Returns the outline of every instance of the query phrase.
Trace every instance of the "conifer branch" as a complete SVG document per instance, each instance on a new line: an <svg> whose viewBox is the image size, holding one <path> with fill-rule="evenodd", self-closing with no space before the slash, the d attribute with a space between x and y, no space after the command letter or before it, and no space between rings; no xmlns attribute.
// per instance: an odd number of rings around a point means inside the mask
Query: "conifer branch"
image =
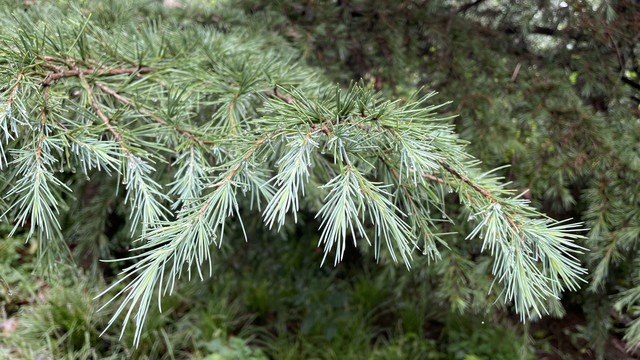
<svg viewBox="0 0 640 360"><path fill-rule="evenodd" d="M113 134L116 141L123 149L124 154L128 157L129 162L126 168L125 177L127 193L125 200L130 202L134 208L131 215L132 221L131 229L135 230L140 222L142 226L143 233L145 233L149 227L155 227L160 220L166 219L165 214L170 212L160 201L168 198L165 194L161 192L161 185L150 178L150 173L155 170L137 156L134 155L124 142L121 134L111 125L110 120L103 112L99 106L93 91L83 72L78 72L77 75L83 84L90 100L91 105L108 130ZM71 70L77 70L74 63L70 61Z"/></svg>
<svg viewBox="0 0 640 360"><path fill-rule="evenodd" d="M215 144L214 142L200 139L192 133L176 125L170 124L166 121L143 108L135 104L131 99L127 98L120 94L116 91L108 87L100 82L96 82L95 85L103 91L108 94L112 96L116 99L125 104L131 106L135 108L141 113L147 116L154 121L162 125L174 128L177 131L188 138L202 145L211 145Z"/></svg>
<svg viewBox="0 0 640 360"><path fill-rule="evenodd" d="M147 67L129 68L114 68L112 69L104 67L97 69L80 69L75 66L77 60L73 59L61 59L44 55L39 57L45 61L38 64L41 66L48 69L53 70L53 73L48 74L45 79L40 83L44 86L50 86L52 82L65 77L78 77L81 75L92 75L113 76L125 74L135 74L133 73L143 74L148 73L153 71L153 69ZM72 69L69 70L64 70L52 63L52 62L56 62L67 65Z"/></svg>
<svg viewBox="0 0 640 360"><path fill-rule="evenodd" d="M133 344L138 345L142 328L149 309L151 297L156 287L158 288L158 302L162 294L172 293L177 279L181 276L185 263L191 278L191 266L195 266L200 278L203 279L202 266L205 262L210 262L209 270L211 275L210 251L209 247L212 242L220 245L223 237L226 219L234 214L239 218L239 209L235 192L237 184L234 180L248 159L267 141L281 131L278 130L254 141L252 146L238 159L227 165L227 170L220 175L217 181L208 186L214 190L200 200L191 203L178 214L178 218L173 222L165 222L159 227L150 231L145 236L147 243L136 250L143 250L143 254L133 257L141 259L138 263L123 270L124 276L107 290L97 297L101 296L124 280L135 275L134 280L125 286L117 295L127 294L109 322L108 327L112 326L118 316L126 310L124 325L121 333L121 337L135 308L136 331ZM169 276L165 279L164 273L170 264ZM113 299L102 305L107 306Z"/></svg>
<svg viewBox="0 0 640 360"><path fill-rule="evenodd" d="M354 245L361 239L372 247L376 260L402 261L408 267L424 239L423 253L433 260L440 258L435 242L443 229L430 213L432 208L446 219L444 194L457 191L461 202L478 220L469 238L479 237L494 257L493 277L504 286L504 300L513 302L521 316L544 312L546 299L558 297L565 288L575 289L584 271L573 256L582 250L574 244L579 228L544 217L505 188L498 179L481 174L447 119L435 115L440 105L427 105L429 96L392 101L366 87L354 84L346 89L329 86L309 68L294 63L295 56L263 52L272 40L252 39L199 27L186 34L182 26L141 25L143 32L129 32L119 23L110 30L91 22L88 33L71 29L57 18L42 18L30 13L7 26L1 37L9 45L0 49L0 60L17 65L0 74L15 81L6 90L8 111L0 114L11 165L8 201L10 222L23 223L30 218L35 229L46 235L59 231L57 213L69 200L60 193L82 185L72 173L78 167L85 176L114 171L122 175L126 193L115 197L128 205L130 231L144 240L112 289L127 281L116 297L122 297L109 326L122 314L126 320L135 319L135 344L139 342L153 296L171 293L183 272L203 278L207 261L211 275L211 247L221 244L231 218L244 230L240 213L259 205L251 224L283 229L288 221L297 221L301 214L316 213L321 234L318 244L324 248L323 262L335 250L334 265L341 261L351 239ZM62 32L55 39L39 27L27 35L22 29L41 22ZM26 54L34 54L38 61L23 65ZM77 23L90 24L84 15L76 15ZM109 45L118 42L118 52ZM61 173L54 177L54 165ZM168 167L157 163L166 159Z"/></svg>

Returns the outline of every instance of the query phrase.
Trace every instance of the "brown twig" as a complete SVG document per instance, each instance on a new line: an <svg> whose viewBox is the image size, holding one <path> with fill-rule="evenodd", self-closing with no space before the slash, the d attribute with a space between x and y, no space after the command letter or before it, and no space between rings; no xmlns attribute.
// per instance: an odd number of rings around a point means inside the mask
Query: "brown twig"
<svg viewBox="0 0 640 360"><path fill-rule="evenodd" d="M294 101L293 97L279 93L277 90L277 86L276 88L275 86L273 92L266 92L265 95L271 97L275 96L276 97L284 101L289 104L293 104L295 102Z"/></svg>
<svg viewBox="0 0 640 360"><path fill-rule="evenodd" d="M36 150L36 160L40 165L41 161L42 145L46 136L45 135L43 131L38 141L38 144Z"/></svg>
<svg viewBox="0 0 640 360"><path fill-rule="evenodd" d="M89 63L81 61L80 62L88 66L88 69L80 69L76 67L77 60L73 59L65 59L44 55L39 56L39 58L45 61L39 64L40 66L53 71L53 73L49 74L40 84L44 86L49 86L52 82L65 77L73 77L77 76L81 73L84 75L95 75L112 76L124 74L134 74L132 73L143 74L148 73L153 71L153 69L146 67L120 68L109 68L105 66L102 66L98 69L93 68ZM64 70L58 66L57 66L52 63L58 63L65 64L70 70ZM96 61L89 61L94 63Z"/></svg>
<svg viewBox="0 0 640 360"><path fill-rule="evenodd" d="M153 69L144 67L142 68L130 68L100 69L83 69L63 70L54 65L46 63L42 63L41 66L55 71L48 75L40 84L44 86L49 86L52 82L65 77L73 77L83 75L93 75L112 76L124 74L143 73L149 73Z"/></svg>
<svg viewBox="0 0 640 360"><path fill-rule="evenodd" d="M445 183L445 180L434 176L430 174L421 174L421 176L430 180L440 183Z"/></svg>
<svg viewBox="0 0 640 360"><path fill-rule="evenodd" d="M201 139L192 134L192 133L177 126L170 124L165 120L157 116L150 112L145 109L138 106L130 99L120 94L116 91L108 87L99 81L94 84L103 91L108 94L112 96L119 101L127 105L134 107L141 113L147 116L156 122L163 125L173 127L177 131L192 140L197 142L202 145L209 144L209 145L214 144L214 142Z"/></svg>
<svg viewBox="0 0 640 360"><path fill-rule="evenodd" d="M495 203L497 202L493 196L492 196L491 192L483 188L469 180L469 179L451 167L443 161L439 160L440 163L446 171L450 173L462 181L481 194L490 199Z"/></svg>
<svg viewBox="0 0 640 360"><path fill-rule="evenodd" d="M324 125L323 126L319 126L315 124L310 124L309 126L311 130L311 133L314 133L320 131L324 132L327 136L331 136L331 131L328 126Z"/></svg>
<svg viewBox="0 0 640 360"><path fill-rule="evenodd" d="M59 58L51 56L45 55L39 55L38 57L46 61L51 62L57 62L66 64L67 62L66 60Z"/></svg>
<svg viewBox="0 0 640 360"><path fill-rule="evenodd" d="M465 183L479 193L490 199L492 203L500 205L501 201L491 194L491 192L472 182L466 177L441 160L439 160L444 169ZM515 231L518 232L520 228L515 222L511 216L506 213L502 213Z"/></svg>
<svg viewBox="0 0 640 360"><path fill-rule="evenodd" d="M18 87L24 78L23 74L24 73L20 72L17 77L17 81L15 85L10 89L8 99L6 103L10 106L13 102L13 97Z"/></svg>
<svg viewBox="0 0 640 360"><path fill-rule="evenodd" d="M126 149L123 143L122 135L114 129L110 122L110 119L103 113L98 104L92 89L85 76L83 72L78 72L77 75L80 79L84 85L88 95L89 95L90 101L93 108L96 112L98 116L102 121L110 132L112 133L116 140L122 147Z"/></svg>

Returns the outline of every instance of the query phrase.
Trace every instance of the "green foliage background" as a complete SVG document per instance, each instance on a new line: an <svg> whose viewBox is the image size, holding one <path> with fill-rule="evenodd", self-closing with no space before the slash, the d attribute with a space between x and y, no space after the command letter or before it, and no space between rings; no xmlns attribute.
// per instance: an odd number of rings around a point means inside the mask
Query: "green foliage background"
<svg viewBox="0 0 640 360"><path fill-rule="evenodd" d="M406 98L415 90L438 91L441 102L452 101L442 112L460 115L452 120L462 138L470 141L469 150L489 168L510 165L499 172L517 189L526 190L537 208L558 219L572 218L586 222L589 231L583 245L590 251L580 259L589 270L588 286L547 305L554 315L521 323L510 306L497 303L490 273L492 258L480 252L480 244L449 234L439 262L423 256L414 260L411 272L390 263L376 264L366 252L349 249L341 265L319 267L323 252L316 248L318 221L309 213L279 233L247 224L252 241L227 241L215 255L213 277L202 282L181 282L173 296L164 298L162 313L152 308L138 348L132 347L134 332L130 326L120 340L117 324L99 339L114 308L98 311L100 300L93 300L126 264L96 261L124 257L131 246L127 206L106 186L84 185L83 194L93 194L64 222L76 267L59 261L58 275L44 279L34 275L36 246L25 242L26 231L7 237L13 226L2 227L1 272L7 286L2 289L3 329L0 352L5 358L28 359L178 358L225 359L530 359L633 358L633 349L640 341L638 307L640 274L636 244L640 235L640 91L639 6L633 1L577 1L506 4L492 1L241 1L236 3L192 1L173 7L154 2L78 2L78 8L90 8L93 20L103 24L139 17L142 22L160 19L215 28L247 42L251 39L313 65L321 81L341 83L345 87L360 78L386 96ZM442 225L442 232L470 233L469 215L453 196L447 198L447 215L456 221ZM5 14L46 10L65 6L54 2L6 2L0 5ZM86 221L77 223L72 215L81 212ZM105 177L97 183L116 182Z"/></svg>

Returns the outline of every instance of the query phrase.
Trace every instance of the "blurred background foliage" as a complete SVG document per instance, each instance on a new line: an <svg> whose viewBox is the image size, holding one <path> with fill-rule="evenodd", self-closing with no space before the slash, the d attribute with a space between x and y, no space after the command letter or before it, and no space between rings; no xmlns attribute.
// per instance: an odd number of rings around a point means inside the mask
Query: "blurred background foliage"
<svg viewBox="0 0 640 360"><path fill-rule="evenodd" d="M460 359L632 359L640 339L640 265L637 261L640 227L640 3L632 0L608 1L585 0L505 2L490 0L447 1L389 0L286 1L270 0L208 1L204 0L119 2L111 1L79 3L92 9L93 19L107 24L113 18L134 17L198 23L222 30L243 29L249 34L271 37L273 45L298 49L300 57L333 81L346 85L361 78L387 96L404 97L421 87L425 93L436 90L441 101L453 101L444 111L458 116L453 121L461 137L470 141L469 152L481 159L487 168L502 167L502 175L551 217L584 221L590 230L584 245L590 250L581 260L589 269L588 285L550 305L553 315L521 323L510 307L495 304L495 292L489 293L491 257L481 254L478 243L464 241L464 236L450 235L442 260L429 264L426 258L417 258L411 271L392 264L376 264L358 250L350 249L341 265L319 267L323 254L318 248L317 222L310 215L278 233L249 225L250 243L228 241L214 256L214 276L202 283L182 283L175 295L164 300L162 313L153 310L138 349L131 348L133 332L129 327L121 339L117 325L99 338L109 319L108 310L97 312L101 301L92 299L127 264L98 261L125 256L130 245L126 225L127 207L105 186L87 187L82 208L68 213L82 213L86 221L69 228L68 238L77 267L59 264L61 276L43 280L32 275L37 244L25 243L20 234L8 239L11 226L0 227L1 322L0 357L10 359ZM0 6L8 11L27 11L40 1L4 2ZM456 206L457 199L450 199L446 214L455 220L469 217ZM443 225L443 231L469 232L465 221Z"/></svg>

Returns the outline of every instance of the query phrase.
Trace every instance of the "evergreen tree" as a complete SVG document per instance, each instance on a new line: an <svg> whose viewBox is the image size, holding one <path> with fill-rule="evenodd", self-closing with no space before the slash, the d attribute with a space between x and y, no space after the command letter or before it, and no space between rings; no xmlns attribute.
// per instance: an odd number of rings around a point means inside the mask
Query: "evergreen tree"
<svg viewBox="0 0 640 360"><path fill-rule="evenodd" d="M277 37L265 35L257 29L240 31L231 26L208 27L156 4L136 5L113 2L63 6L54 4L24 5L25 10L4 4L0 53L2 93L2 163L5 221L14 224L10 234L21 232L38 244L41 268L54 271L57 260L65 258L71 228L85 219L70 211L97 192L114 191L128 210L126 222L137 245L129 263L114 285L123 299L110 322L135 320L137 344L154 294L171 294L178 279L211 275L211 248L228 241L246 241L252 237L245 224L263 222L266 229L289 227L306 213L320 218L320 242L325 258L337 265L350 245L370 246L375 259L401 261L409 269L415 256L438 261L441 248L448 246L438 224L451 221L444 206L452 192L466 211L474 229L466 235L494 257L491 272L502 300L513 303L522 319L547 312L548 302L559 297L564 289L577 289L585 272L576 256L583 251L573 240L582 238L579 224L555 221L532 208L523 193L517 194L490 172L484 172L453 131L448 118L439 116L431 95L389 100L364 84L338 88L300 61L300 54ZM157 16L140 23L139 17L150 12ZM233 10L221 24L233 24ZM78 241L96 241L89 237Z"/></svg>
<svg viewBox="0 0 640 360"><path fill-rule="evenodd" d="M402 96L417 85L436 90L454 103L442 110L461 114L454 121L461 137L470 141L469 150L492 167L511 165L500 172L519 189L528 189L531 200L546 212L558 218L578 218L586 222L589 232L583 245L591 250L581 260L590 270L589 287L563 301L567 306L580 308L586 322L581 330L588 340L585 348L602 358L613 348L608 334L617 334L616 327L624 327L627 347L634 348L640 344L640 329L637 310L640 291L636 262L640 219L639 179L640 99L638 37L640 26L636 16L640 11L637 1L550 1L507 3L484 1L389 1L289 2L244 0L246 11L280 13L273 27L302 49L310 62L324 68L336 80L346 82L353 77L363 77L386 94ZM457 251L463 252L468 246L456 243Z"/></svg>

